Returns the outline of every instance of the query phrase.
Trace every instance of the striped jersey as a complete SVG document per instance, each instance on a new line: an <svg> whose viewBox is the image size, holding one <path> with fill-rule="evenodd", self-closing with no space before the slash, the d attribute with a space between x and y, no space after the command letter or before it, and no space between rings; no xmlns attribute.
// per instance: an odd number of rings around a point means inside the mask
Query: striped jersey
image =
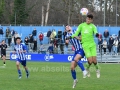
<svg viewBox="0 0 120 90"><path fill-rule="evenodd" d="M21 45L16 45L14 46L14 50L15 50L17 55L17 59L24 60L26 60L26 56L25 53L21 52L23 53L18 53L21 51L27 50L26 49L26 48L24 44L19 44Z"/></svg>
<svg viewBox="0 0 120 90"><path fill-rule="evenodd" d="M73 39L69 39L69 42L74 46L75 50L76 51L77 51L83 48L82 47L82 46L79 40L75 38L71 38ZM70 32L69 34L68 31L66 37L69 37L73 35L74 34L76 30L72 30L71 34Z"/></svg>

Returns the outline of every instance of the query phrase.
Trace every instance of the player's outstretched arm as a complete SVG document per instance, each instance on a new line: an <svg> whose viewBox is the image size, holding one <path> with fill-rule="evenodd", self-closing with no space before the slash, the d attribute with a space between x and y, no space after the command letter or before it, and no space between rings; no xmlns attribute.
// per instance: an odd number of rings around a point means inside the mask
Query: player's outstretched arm
<svg viewBox="0 0 120 90"><path fill-rule="evenodd" d="M99 35L97 29L95 25L93 25L93 30L94 34L98 39Z"/></svg>
<svg viewBox="0 0 120 90"><path fill-rule="evenodd" d="M73 37L79 40L81 40L81 35L79 38L78 36L76 37L77 36Z"/></svg>
<svg viewBox="0 0 120 90"><path fill-rule="evenodd" d="M79 33L81 33L81 24L80 24L77 29L75 33L75 34L72 35L72 38L77 37L78 37Z"/></svg>

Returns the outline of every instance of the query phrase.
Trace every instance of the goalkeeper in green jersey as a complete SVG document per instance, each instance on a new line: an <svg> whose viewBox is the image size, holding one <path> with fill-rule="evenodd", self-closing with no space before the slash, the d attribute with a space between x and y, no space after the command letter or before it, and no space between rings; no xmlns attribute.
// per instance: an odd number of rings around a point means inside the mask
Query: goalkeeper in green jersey
<svg viewBox="0 0 120 90"><path fill-rule="evenodd" d="M96 27L93 23L92 25L93 19L93 15L92 14L88 14L86 20L87 21L79 25L76 32L74 32L76 33L72 35L72 39L73 38L79 35L80 33L81 35L81 40L83 49L85 53L86 58L87 56L88 64L87 65L88 77L90 77L90 73L89 69L92 63L94 64L96 68L96 72L97 78L100 78L100 72L97 61L96 56L96 44L94 40L94 34L97 38L99 35L97 31Z"/></svg>

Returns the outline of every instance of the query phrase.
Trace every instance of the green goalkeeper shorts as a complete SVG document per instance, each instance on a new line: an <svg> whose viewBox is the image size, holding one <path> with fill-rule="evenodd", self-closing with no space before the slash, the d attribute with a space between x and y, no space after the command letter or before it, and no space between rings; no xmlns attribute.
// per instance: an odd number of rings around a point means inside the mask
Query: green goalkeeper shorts
<svg viewBox="0 0 120 90"><path fill-rule="evenodd" d="M83 49L86 57L87 58L94 56L96 56L96 44L94 43L90 44L82 44Z"/></svg>

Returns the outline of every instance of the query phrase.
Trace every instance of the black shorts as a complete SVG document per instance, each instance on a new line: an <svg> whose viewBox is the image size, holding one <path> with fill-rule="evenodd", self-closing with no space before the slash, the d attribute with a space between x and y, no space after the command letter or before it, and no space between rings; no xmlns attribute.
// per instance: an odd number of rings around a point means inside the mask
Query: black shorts
<svg viewBox="0 0 120 90"><path fill-rule="evenodd" d="M6 58L6 52L1 52L1 59L4 55Z"/></svg>

